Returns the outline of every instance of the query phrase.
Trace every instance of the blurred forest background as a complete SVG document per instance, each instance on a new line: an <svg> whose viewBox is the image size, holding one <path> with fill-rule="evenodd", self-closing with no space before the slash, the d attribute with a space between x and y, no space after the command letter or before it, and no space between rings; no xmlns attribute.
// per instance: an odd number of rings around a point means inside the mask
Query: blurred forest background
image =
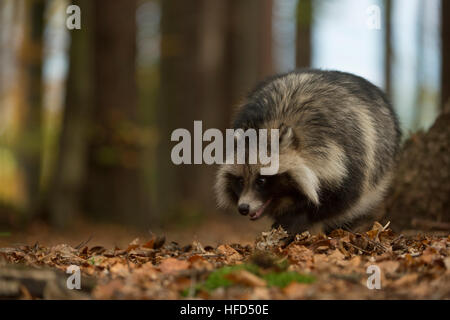
<svg viewBox="0 0 450 320"><path fill-rule="evenodd" d="M390 96L399 115L405 135L431 126L450 95L450 0L210 0L24 0L0 0L0 226L22 226L36 220L44 221L57 227L69 227L79 218L143 227L192 223L219 216L212 190L215 167L206 165L176 166L170 161L170 133L177 128L193 129L193 120L203 120L203 129L215 127L223 130L228 126L233 107L248 90L266 76L300 67L312 67L349 71L367 78L385 90ZM66 29L67 9L70 2L81 7L81 30ZM369 28L367 23L376 8L380 9L380 28Z"/></svg>

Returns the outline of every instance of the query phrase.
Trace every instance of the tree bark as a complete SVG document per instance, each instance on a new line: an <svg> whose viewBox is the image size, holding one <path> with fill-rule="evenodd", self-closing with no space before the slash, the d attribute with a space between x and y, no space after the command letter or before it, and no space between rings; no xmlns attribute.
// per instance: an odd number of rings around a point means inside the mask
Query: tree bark
<svg viewBox="0 0 450 320"><path fill-rule="evenodd" d="M272 45L272 14L273 0L251 0L245 1L233 0L229 2L229 10L228 19L229 23L228 40L229 51L228 52L229 58L228 62L229 78L230 105L236 105L244 94L246 94L258 82L273 72Z"/></svg>
<svg viewBox="0 0 450 320"><path fill-rule="evenodd" d="M384 30L385 44L385 62L384 66L385 86L385 92L389 99L392 99L391 93L392 87L391 81L392 65L392 0L384 0L384 8L385 26Z"/></svg>
<svg viewBox="0 0 450 320"><path fill-rule="evenodd" d="M226 42L225 35L227 2L216 0L198 0L189 2L176 0L162 1L162 46L160 74L161 78L161 87L160 106L157 111L159 138L157 166L157 181L158 189L157 204L159 220L172 216L195 216L212 209L213 199L205 199L204 194L211 186L211 181L206 183L213 174L210 169L196 165L174 165L171 159L171 149L175 143L171 143L171 133L178 128L187 128L193 136L193 125L195 120L201 120L205 131L209 127L224 128L227 120L227 115L224 94L224 54Z"/></svg>
<svg viewBox="0 0 450 320"><path fill-rule="evenodd" d="M186 128L193 134L193 120L203 121L203 130L210 128L224 129L229 126L230 109L258 81L272 72L272 39L271 34L272 0L229 1L213 0L180 1L176 0L162 1L162 36L161 79L161 106L158 111L158 121L160 136L158 156L158 215L177 214L186 217L215 211L215 197L205 197L205 194L211 194L214 181L214 166L185 165L175 166L170 159L171 149L175 143L169 141L173 129Z"/></svg>
<svg viewBox="0 0 450 320"><path fill-rule="evenodd" d="M312 34L313 12L313 5L311 0L299 0L297 6L297 12L296 21L297 25L296 32L296 68L306 68L311 66L312 60Z"/></svg>
<svg viewBox="0 0 450 320"><path fill-rule="evenodd" d="M71 39L71 45L69 55L70 62L67 86L66 100L63 118L62 129L59 146L59 153L54 176L52 181L47 205L50 212L50 220L53 225L60 227L64 227L70 224L81 211L81 196L85 176L88 134L92 105L92 87L91 74L93 66L92 51L93 40L92 27L92 11L91 0L76 0L71 3L79 6L82 10L82 29L70 31Z"/></svg>
<svg viewBox="0 0 450 320"><path fill-rule="evenodd" d="M42 137L43 87L42 76L43 52L43 42L44 20L45 0L30 0L25 2L25 19L23 39L20 55L20 61L21 65L25 99L25 109L22 116L22 123L21 136L19 142L19 160L24 170L25 175L26 199L25 209L26 213L26 219L31 219L39 211L40 205L40 183L41 171Z"/></svg>
<svg viewBox="0 0 450 320"><path fill-rule="evenodd" d="M417 221L431 221L435 223L441 222L443 226L448 226L450 221L450 125L450 100L446 107L429 131L416 133L406 142L400 155L391 190L384 203L384 218L391 221L394 229L417 228L427 228L426 224L421 224Z"/></svg>
<svg viewBox="0 0 450 320"><path fill-rule="evenodd" d="M93 125L91 129L88 153L87 185L85 189L86 210L93 216L111 221L141 225L148 222L148 207L149 196L144 192L143 183L140 172L140 158L142 147L139 143L140 139L137 117L137 91L135 79L136 27L136 1L128 0L95 0L94 5L95 36L94 41L94 92Z"/></svg>
<svg viewBox="0 0 450 320"><path fill-rule="evenodd" d="M441 105L443 109L445 103L450 99L450 1L443 0L441 3L441 34L442 48L441 52L442 56L441 86Z"/></svg>

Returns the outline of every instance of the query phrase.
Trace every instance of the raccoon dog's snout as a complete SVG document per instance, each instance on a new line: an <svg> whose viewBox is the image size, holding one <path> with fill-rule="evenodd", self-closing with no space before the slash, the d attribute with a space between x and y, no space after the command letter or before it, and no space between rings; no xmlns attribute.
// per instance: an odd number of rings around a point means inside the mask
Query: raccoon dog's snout
<svg viewBox="0 0 450 320"><path fill-rule="evenodd" d="M238 211L243 215L248 215L250 208L251 207L247 204L245 203L238 205Z"/></svg>
<svg viewBox="0 0 450 320"><path fill-rule="evenodd" d="M240 213L255 221L264 214L271 216L277 225L281 225L292 234L310 229L325 231L336 228L350 227L363 217L369 216L381 201L390 183L401 138L398 121L393 109L383 92L377 87L361 77L339 71L298 70L289 73L273 77L263 82L250 92L236 112L233 124L233 129L279 129L279 170L274 176L260 176L261 164L222 164L218 172L215 188L220 207L236 207Z"/></svg>
<svg viewBox="0 0 450 320"><path fill-rule="evenodd" d="M271 201L271 199L270 199L265 202L256 201L252 201L252 204L244 203L246 202L240 203L239 201L238 206L238 210L240 214L245 215L249 215L251 220L255 220L260 218L263 214L266 208L267 208Z"/></svg>

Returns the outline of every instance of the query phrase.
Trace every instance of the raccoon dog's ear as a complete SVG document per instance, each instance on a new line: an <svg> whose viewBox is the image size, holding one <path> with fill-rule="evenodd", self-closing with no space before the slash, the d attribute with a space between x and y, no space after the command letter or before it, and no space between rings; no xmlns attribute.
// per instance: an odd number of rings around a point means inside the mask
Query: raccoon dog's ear
<svg viewBox="0 0 450 320"><path fill-rule="evenodd" d="M297 145L297 138L293 129L289 126L282 124L279 130L279 134L280 148L289 148L287 147L295 148Z"/></svg>

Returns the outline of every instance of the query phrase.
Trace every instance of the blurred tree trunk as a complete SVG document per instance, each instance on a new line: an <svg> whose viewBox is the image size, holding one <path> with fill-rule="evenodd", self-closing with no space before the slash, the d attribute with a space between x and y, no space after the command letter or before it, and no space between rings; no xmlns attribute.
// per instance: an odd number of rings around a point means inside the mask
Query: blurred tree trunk
<svg viewBox="0 0 450 320"><path fill-rule="evenodd" d="M82 29L70 31L71 41L69 55L70 63L67 84L66 98L59 149L59 156L51 186L48 204L51 222L55 225L61 227L67 226L81 210L80 206L81 196L85 174L88 132L90 121L90 113L92 106L92 62L93 58L92 45L92 0L76 0L71 2L82 9Z"/></svg>
<svg viewBox="0 0 450 320"><path fill-rule="evenodd" d="M227 1L229 5L228 23L229 29L228 33L229 59L227 62L228 68L228 83L231 96L228 102L230 107L235 104L259 81L273 72L272 45L272 16L273 0L249 0L245 1L235 0Z"/></svg>
<svg viewBox="0 0 450 320"><path fill-rule="evenodd" d="M139 166L141 150L139 131L137 123L137 93L135 73L136 33L136 0L95 0L94 5L95 36L94 41L94 96L93 121L88 150L88 163L85 193L86 208L89 213L97 217L106 218L111 221L139 224L147 222L148 208L147 204L149 196L144 193Z"/></svg>
<svg viewBox="0 0 450 320"><path fill-rule="evenodd" d="M417 131L421 126L422 121L424 114L426 87L423 81L424 71L424 62L425 50L424 46L425 42L425 22L424 13L426 9L426 4L423 0L418 3L418 9L416 21L416 57L415 80L416 85L415 100L415 104L413 110L413 117L412 130Z"/></svg>
<svg viewBox="0 0 450 320"><path fill-rule="evenodd" d="M196 71L200 71L197 67L197 56L199 44L197 33L199 27L200 1L191 1L167 0L161 2L162 9L161 28L161 56L160 69L161 85L160 105L157 111L157 121L159 133L157 167L156 173L157 179L157 205L158 220L173 216L187 204L181 201L191 198L189 194L196 188L190 184L195 180L189 181L189 175L193 170L192 166L175 166L171 159L171 132L178 128L185 128L192 132L193 120L200 120L193 113L200 108L201 101L199 95L201 89Z"/></svg>
<svg viewBox="0 0 450 320"><path fill-rule="evenodd" d="M259 69L258 78L259 80L270 75L274 72L273 51L272 49L273 45L273 0L265 0L260 2L260 11L258 24L259 28L258 32L259 38Z"/></svg>
<svg viewBox="0 0 450 320"><path fill-rule="evenodd" d="M441 55L442 53L441 90L441 105L443 109L445 103L450 99L450 1L444 0L441 3L441 39L442 43L441 48L442 48Z"/></svg>
<svg viewBox="0 0 450 320"><path fill-rule="evenodd" d="M312 34L313 12L313 7L312 0L299 0L297 6L297 10L296 21L297 25L296 38L296 67L301 68L310 67L312 62Z"/></svg>
<svg viewBox="0 0 450 320"><path fill-rule="evenodd" d="M211 127L220 128L225 127L227 116L224 94L224 68L225 32L226 22L224 18L228 2L217 0L201 0L191 1L169 0L162 2L162 46L160 70L161 84L160 106L157 112L159 136L157 168L158 201L157 206L159 218L184 215L186 217L200 214L211 207L213 199L205 200L204 193L211 190L212 174L209 168L190 165L175 166L171 159L171 149L176 142L171 143L171 132L178 128L186 128L193 134L194 120L202 120L204 130Z"/></svg>
<svg viewBox="0 0 450 320"><path fill-rule="evenodd" d="M170 159L171 149L176 142L170 143L170 136L173 130L179 128L187 128L193 136L193 120L203 121L203 131L209 128L224 129L228 127L233 104L259 80L272 72L272 41L271 34L272 0L229 1L213 0L199 0L193 1L167 0L162 3L161 101L158 113L158 121L160 136L158 154L158 213L164 215L180 213L185 217L213 211L215 207L215 200L213 196L205 198L205 194L211 194L214 181L214 166L187 165L175 166Z"/></svg>
<svg viewBox="0 0 450 320"><path fill-rule="evenodd" d="M389 99L393 98L391 95L392 86L391 82L392 64L392 0L384 0L384 9L385 25L384 29L385 45L385 63L384 67L385 85L385 92Z"/></svg>
<svg viewBox="0 0 450 320"><path fill-rule="evenodd" d="M43 40L45 0L28 0L24 2L25 17L24 18L24 31L20 54L20 63L23 87L25 98L25 109L23 113L21 126L22 126L19 144L19 158L25 174L26 198L25 210L27 214L26 220L32 218L40 208L40 187L42 144L42 139L43 85L42 76L43 54Z"/></svg>

